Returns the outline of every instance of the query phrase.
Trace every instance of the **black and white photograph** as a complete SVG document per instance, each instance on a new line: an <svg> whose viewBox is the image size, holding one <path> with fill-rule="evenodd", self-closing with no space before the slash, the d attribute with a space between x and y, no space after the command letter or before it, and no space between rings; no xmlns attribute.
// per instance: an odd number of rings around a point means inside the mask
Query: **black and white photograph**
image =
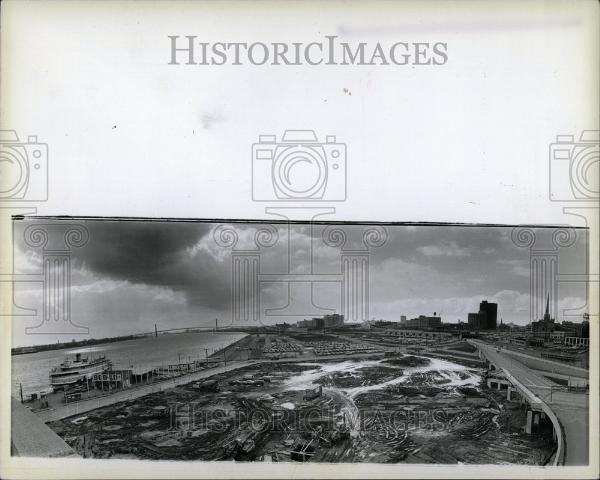
<svg viewBox="0 0 600 480"><path fill-rule="evenodd" d="M286 223L265 224L159 221L23 219L15 222L16 273L40 277L38 286L16 289L15 305L35 305L42 316L15 331L25 331L12 348L13 416L24 436L13 436L14 453L110 458L216 461L373 463L583 465L587 463L589 360L589 326L586 289L575 286L559 288L552 271L575 274L585 268L588 242L585 229L433 225ZM26 424L46 423L49 444L32 442ZM545 245L544 255L532 253L533 244Z"/></svg>
<svg viewBox="0 0 600 480"><path fill-rule="evenodd" d="M443 0L178 0L5 0L0 6L0 475L9 480L132 478L240 479L263 478L591 479L599 477L600 159L600 4L594 0Z"/></svg>

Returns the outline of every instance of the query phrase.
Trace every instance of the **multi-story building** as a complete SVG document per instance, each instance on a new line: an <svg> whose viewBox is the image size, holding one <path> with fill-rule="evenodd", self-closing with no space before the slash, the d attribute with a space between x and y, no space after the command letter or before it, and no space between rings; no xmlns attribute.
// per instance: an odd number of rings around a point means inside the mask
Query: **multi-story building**
<svg viewBox="0 0 600 480"><path fill-rule="evenodd" d="M424 329L430 329L438 327L441 327L441 317L435 316L435 311L433 316L426 316L422 315L418 317L419 323L419 328Z"/></svg>
<svg viewBox="0 0 600 480"><path fill-rule="evenodd" d="M405 323L404 327L407 328L420 328L420 322L419 318L415 318L411 319L408 319Z"/></svg>
<svg viewBox="0 0 600 480"><path fill-rule="evenodd" d="M339 327L344 325L344 316L339 314L330 314L323 317L314 317L316 318L302 320L297 322L297 327L301 328L314 329L318 329Z"/></svg>
<svg viewBox="0 0 600 480"><path fill-rule="evenodd" d="M314 323L312 319L305 319L297 322L297 326L300 328L305 328L309 329L314 328Z"/></svg>
<svg viewBox="0 0 600 480"><path fill-rule="evenodd" d="M566 336L577 337L589 337L589 322L575 323L571 321L563 321L558 328L566 332Z"/></svg>
<svg viewBox="0 0 600 480"><path fill-rule="evenodd" d="M314 318L312 319L313 323L313 328L318 329L323 329L324 327L324 318L320 317L318 318Z"/></svg>
<svg viewBox="0 0 600 480"><path fill-rule="evenodd" d="M400 328L416 329L421 329L425 330L429 329L440 328L442 325L441 321L441 317L437 316L434 311L434 316L429 316L421 315L417 318L407 319L405 315L401 317Z"/></svg>
<svg viewBox="0 0 600 480"><path fill-rule="evenodd" d="M497 304L485 300L480 303L479 311L476 313L468 313L468 320L469 328L475 330L493 330L497 329Z"/></svg>
<svg viewBox="0 0 600 480"><path fill-rule="evenodd" d="M326 315L323 317L324 325L325 328L329 328L340 327L344 325L344 316L339 314L329 314L331 315Z"/></svg>
<svg viewBox="0 0 600 480"><path fill-rule="evenodd" d="M479 322L479 317L478 313L468 313L468 324L470 329L475 330L479 330L480 327Z"/></svg>
<svg viewBox="0 0 600 480"><path fill-rule="evenodd" d="M485 300L480 303L479 315L485 314L485 327L481 328L488 330L495 330L497 327L497 310L498 304L489 302ZM482 321L480 317L480 324L482 324Z"/></svg>

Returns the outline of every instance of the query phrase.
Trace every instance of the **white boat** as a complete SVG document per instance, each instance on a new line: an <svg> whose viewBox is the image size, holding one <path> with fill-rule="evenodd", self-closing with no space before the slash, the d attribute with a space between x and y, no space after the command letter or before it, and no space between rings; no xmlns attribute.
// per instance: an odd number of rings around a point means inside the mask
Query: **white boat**
<svg viewBox="0 0 600 480"><path fill-rule="evenodd" d="M59 366L52 368L49 375L52 388L56 391L79 383L83 383L92 378L94 374L102 372L110 366L111 362L104 355L96 357L83 356L80 352L72 356L66 358Z"/></svg>

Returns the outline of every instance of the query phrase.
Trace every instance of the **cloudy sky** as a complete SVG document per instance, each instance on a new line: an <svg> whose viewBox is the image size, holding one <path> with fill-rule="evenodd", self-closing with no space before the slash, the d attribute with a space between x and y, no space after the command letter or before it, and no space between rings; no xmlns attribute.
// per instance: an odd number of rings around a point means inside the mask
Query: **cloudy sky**
<svg viewBox="0 0 600 480"><path fill-rule="evenodd" d="M525 324L529 322L529 249L516 246L511 239L512 227L385 225L383 237L368 231L378 228L372 225L228 224L183 222L21 220L14 223L15 273L33 275L16 279L42 279L44 250L24 242L26 230L37 226L47 231L46 253L63 249L65 231L74 224L84 225L90 237L85 245L71 249L71 321L89 329L89 335L71 327L57 334L53 329L61 322L42 324L42 328L24 331L41 323L43 307L43 283L17 281L15 304L21 307L37 309L39 315L14 317L13 345L27 345L90 337L101 337L152 331L155 323L161 328L213 325L217 317L220 325L232 324L232 254L260 254L260 274L279 274L260 283L260 322L267 324L295 321L327 312L341 312L341 256L356 252L369 254L369 317L393 320L438 312L445 322L466 321L468 312L476 311L482 298L497 302L500 316L506 322ZM574 245L559 250L561 273L580 273L586 271L586 231L577 229ZM558 312L585 305L585 290L579 285L560 285ZM287 273L298 274L327 275L330 282L313 283L312 298L307 283L297 283L290 290L284 280ZM553 228L535 229L535 248L551 247ZM245 325L258 323L250 318L237 323ZM375 240L368 249L364 242L365 237Z"/></svg>

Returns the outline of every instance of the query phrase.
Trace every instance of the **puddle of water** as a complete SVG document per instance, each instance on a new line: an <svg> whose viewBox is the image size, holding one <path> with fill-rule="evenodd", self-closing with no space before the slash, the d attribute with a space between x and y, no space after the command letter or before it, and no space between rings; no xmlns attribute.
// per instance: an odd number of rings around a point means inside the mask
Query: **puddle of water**
<svg viewBox="0 0 600 480"><path fill-rule="evenodd" d="M478 385L480 381L480 376L471 372L469 368L442 359L430 358L430 364L424 366L403 368L403 375L381 383L338 390L343 391L350 397L354 397L359 394L375 390L379 390L391 385L404 382L412 373L424 373L436 371L444 378L451 381L440 385L444 387L452 387L470 385ZM303 366L316 366L314 370L307 370L296 376L289 378L285 383L285 388L289 390L301 390L316 387L315 381L331 373L348 373L353 374L362 368L380 365L387 367L396 367L381 360L367 360L369 361L355 362L347 361L320 365L312 363L304 363ZM459 372L467 376L462 379Z"/></svg>
<svg viewBox="0 0 600 480"><path fill-rule="evenodd" d="M307 389L316 387L315 381L329 374L339 372L348 373L352 373L365 367L380 365L381 360L369 360L367 361L357 362L347 361L336 363L327 363L323 364L309 363L304 363L299 365L306 366L315 366L315 370L307 370L286 380L285 385L285 389L294 391Z"/></svg>
<svg viewBox="0 0 600 480"><path fill-rule="evenodd" d="M469 385L476 386L480 383L480 375L471 372L470 368L441 359L427 357L430 361L429 365L414 367L397 367L386 363L382 360L369 360L357 362L347 361L321 364L311 363L302 363L303 366L315 366L315 369L303 371L300 375L289 378L285 383L285 389L294 391L317 387L314 382L323 377L332 373L347 373L354 374L359 369L381 365L402 370L403 374L395 378L377 384L347 388L328 387L323 390L338 397L342 404L342 413L346 418L352 438L358 436L360 431L359 411L354 401L355 397L366 392L383 389L389 386L405 382L414 373L436 372L449 381L438 386L446 388ZM461 372L465 378L461 378Z"/></svg>

